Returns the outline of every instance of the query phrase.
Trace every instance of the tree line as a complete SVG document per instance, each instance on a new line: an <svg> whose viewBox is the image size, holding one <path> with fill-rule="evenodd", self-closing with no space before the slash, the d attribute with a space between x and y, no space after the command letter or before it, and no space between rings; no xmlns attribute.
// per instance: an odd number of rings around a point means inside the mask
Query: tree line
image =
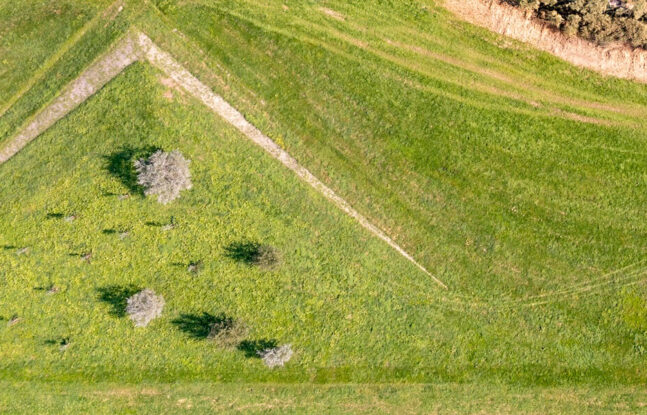
<svg viewBox="0 0 647 415"><path fill-rule="evenodd" d="M570 36L579 36L602 45L620 43L647 49L647 0L505 0L506 2L525 9L529 12Z"/></svg>

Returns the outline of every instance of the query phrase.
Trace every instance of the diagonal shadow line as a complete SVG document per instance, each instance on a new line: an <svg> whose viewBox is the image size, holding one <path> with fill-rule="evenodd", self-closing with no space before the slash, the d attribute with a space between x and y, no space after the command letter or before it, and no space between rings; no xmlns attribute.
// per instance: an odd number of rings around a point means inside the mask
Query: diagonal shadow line
<svg viewBox="0 0 647 415"><path fill-rule="evenodd" d="M433 275L393 240L315 176L288 153L244 118L242 114L190 73L169 54L157 47L147 35L132 28L123 38L116 43L115 47L91 65L76 79L66 86L57 98L34 117L0 152L0 165L9 159L35 138L45 131L95 93L132 63L141 60L147 61L180 85L189 93L271 155L349 216L374 235L385 242L444 289L448 288L445 284Z"/></svg>

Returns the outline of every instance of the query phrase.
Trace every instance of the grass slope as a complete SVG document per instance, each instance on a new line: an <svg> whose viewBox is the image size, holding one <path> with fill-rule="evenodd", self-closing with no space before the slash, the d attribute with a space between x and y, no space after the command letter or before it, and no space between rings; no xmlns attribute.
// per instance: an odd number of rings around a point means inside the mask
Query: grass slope
<svg viewBox="0 0 647 415"><path fill-rule="evenodd" d="M514 44L500 49L501 40L480 30L456 22L445 12L413 2L369 2L361 6L331 1L322 4L267 2L262 7L253 2L165 2L161 9L169 26L181 29L195 53L187 62L206 62L218 75L206 80L316 174L374 219L454 290L485 299L516 298L555 291L574 283L583 283L644 258L645 234L643 210L647 194L642 176L647 162L644 151L645 86L624 81L605 79ZM344 17L335 18L321 10L324 6ZM159 36L155 39L173 48L171 41Z"/></svg>
<svg viewBox="0 0 647 415"><path fill-rule="evenodd" d="M5 103L40 67L45 62L70 40L75 38L75 33L81 31L84 25L103 7L107 5L108 1L81 2L75 1L46 2L35 0L27 0L22 2L4 1L0 2L0 32L3 36L0 45L0 54L2 66L0 82L0 102Z"/></svg>
<svg viewBox="0 0 647 415"><path fill-rule="evenodd" d="M156 10L132 0L116 20L91 30L0 118L2 141L134 22L314 173L383 228L451 288L442 293L426 277L226 125L171 86L160 85L158 73L138 63L0 168L0 247L0 317L23 319L0 329L0 376L7 384L2 407L17 413L22 408L10 391L38 395L42 379L52 383L32 407L55 413L62 407L128 411L142 406L171 408L171 401L137 392L106 401L99 388L76 383L89 379L111 389L130 382L175 383L201 410L211 406L208 389L231 387L198 382L460 382L434 398L423 385L367 392L364 386L348 385L327 396L311 384L304 393L285 385L275 409L304 394L344 413L355 394L421 402L407 407L412 412L440 411L433 399L442 400L459 412L475 412L469 400L478 390L491 394L481 402L486 412L567 412L585 405L592 411L640 412L642 396L632 387L647 381L643 361L647 343L647 289L643 283L645 243L645 86L598 76L456 21L435 5L415 2L259 2L156 1ZM193 160L194 188L168 207L140 197L127 168L132 157L156 146L180 150ZM297 353L285 369L270 371L243 350L221 350L202 338L204 312L242 318L250 327L249 339L292 343ZM163 317L139 331L118 311L130 286L154 288L168 302ZM262 271L228 258L226 248L245 240L272 244L283 252L284 263L278 271ZM205 268L196 276L186 271L189 262L202 260ZM169 232L161 230L173 217L179 226ZM62 380L72 391L67 396L56 389ZM521 393L531 397L521 403L508 400ZM72 342L64 352L58 346L64 337ZM93 257L88 264L79 257L90 250ZM234 397L247 393L232 384ZM259 394L244 401L265 401ZM47 294L53 284L61 291Z"/></svg>
<svg viewBox="0 0 647 415"><path fill-rule="evenodd" d="M0 169L2 211L3 278L7 283L0 297L7 321L15 313L25 321L3 330L3 341L17 346L2 351L3 365L19 377L57 379L178 379L221 378L225 379L306 378L305 367L367 367L355 374L340 369L343 378L382 375L369 373L368 366L404 364L422 345L408 343L416 333L415 324L427 324L430 317L441 318L433 307L421 314L414 308L437 290L410 265L282 168L198 105L166 102L153 71L137 65ZM178 148L192 160L195 189L168 207L135 195L124 201L117 196L128 191L130 154L151 147ZM257 359L248 359L243 351L221 351L201 338L203 312L218 314L223 312L246 322L252 329L250 341L266 339L294 343L303 364L272 376ZM110 314L119 313L118 296L131 285L152 288L167 298L166 319L147 330L135 330L130 322ZM280 271L264 272L226 257L228 247L249 241L273 244L285 255ZM203 260L205 269L196 278L186 270L189 262ZM74 345L62 355L57 346L46 346L68 336ZM179 228L167 232L161 228L174 218ZM48 295L45 288L53 284L62 292ZM402 306L412 310L410 315L394 315ZM79 258L90 250L93 255L89 264ZM408 293L411 283L422 287L417 293ZM70 215L79 216L70 224L63 219ZM30 253L20 255L21 247L30 247ZM129 237L119 240L122 231L129 231ZM110 297L105 305L100 297Z"/></svg>
<svg viewBox="0 0 647 415"><path fill-rule="evenodd" d="M165 90L154 71L138 63L72 114L0 168L2 211L0 219L4 288L0 298L6 321L16 315L24 320L1 331L0 342L13 345L2 350L3 370L14 379L134 381L211 379L244 381L261 380L306 381L457 381L498 380L548 386L565 382L639 382L645 376L631 341L644 342L617 314L618 308L604 296L588 299L585 308L569 299L545 309L491 307L448 298L410 264L349 219L238 134L176 90ZM157 146L167 149L178 148L192 160L195 188L176 203L164 206L138 196L127 168L132 155ZM292 342L299 353L286 370L268 371L245 350L222 351L204 340L204 312L240 318L253 328L248 341ZM119 315L124 289L150 287L167 298L165 318L142 331ZM248 240L276 245L286 258L279 272L264 272L226 257L228 247ZM189 262L203 260L206 268L196 277L186 271ZM62 354L57 343L69 337L72 345ZM162 231L172 217L179 224L176 230ZM133 191L133 197L121 201L118 195ZM80 258L89 251L93 256L88 264ZM63 219L70 215L78 216L71 224ZM46 293L52 284L61 292ZM130 234L121 241L118 235L126 230ZM178 101L168 101L169 93Z"/></svg>

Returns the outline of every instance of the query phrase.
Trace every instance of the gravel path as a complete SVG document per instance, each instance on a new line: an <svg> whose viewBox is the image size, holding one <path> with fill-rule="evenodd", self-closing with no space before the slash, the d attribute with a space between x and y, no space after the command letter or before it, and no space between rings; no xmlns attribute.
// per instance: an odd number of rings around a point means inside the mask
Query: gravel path
<svg viewBox="0 0 647 415"><path fill-rule="evenodd" d="M132 63L138 60L139 54L138 45L133 36L129 35L122 40L109 52L100 59L92 64L80 76L65 87L57 97L34 117L9 141L7 145L0 150L0 164L5 162L30 142L62 118L95 93Z"/></svg>

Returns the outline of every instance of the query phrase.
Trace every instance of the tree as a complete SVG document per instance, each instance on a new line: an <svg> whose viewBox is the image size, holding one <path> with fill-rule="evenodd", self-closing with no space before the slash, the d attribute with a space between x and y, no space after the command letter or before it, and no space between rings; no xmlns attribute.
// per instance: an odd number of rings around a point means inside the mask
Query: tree
<svg viewBox="0 0 647 415"><path fill-rule="evenodd" d="M551 25L563 31L568 35L578 35L599 44L618 43L624 43L636 47L647 48L647 26L644 15L647 11L647 0L502 0L520 7L531 12Z"/></svg>
<svg viewBox="0 0 647 415"><path fill-rule="evenodd" d="M165 303L162 295L156 295L155 292L149 289L144 289L127 299L127 303L126 312L134 323L135 327L143 327L148 326L149 322L161 315Z"/></svg>
<svg viewBox="0 0 647 415"><path fill-rule="evenodd" d="M286 344L281 346L273 348L263 350L258 352L258 354L262 359L266 366L273 368L279 366L284 366L291 358L293 354L293 351L290 344Z"/></svg>
<svg viewBox="0 0 647 415"><path fill-rule="evenodd" d="M180 191L192 188L190 171L188 167L190 162L178 150L174 150L170 152L165 152L158 150L146 160L141 159L134 162L137 173L138 184L142 186L146 195L157 195L159 203L166 204L180 196Z"/></svg>

